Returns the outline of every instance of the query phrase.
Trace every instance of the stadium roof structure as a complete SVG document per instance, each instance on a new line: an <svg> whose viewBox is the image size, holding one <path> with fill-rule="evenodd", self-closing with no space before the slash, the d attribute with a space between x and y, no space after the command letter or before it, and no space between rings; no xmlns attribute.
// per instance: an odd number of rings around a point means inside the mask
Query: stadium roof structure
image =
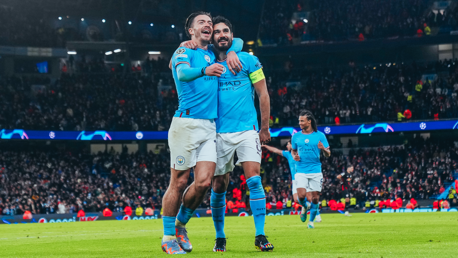
<svg viewBox="0 0 458 258"><path fill-rule="evenodd" d="M140 22L172 24L183 27L186 19L190 13L197 11L205 11L210 13L215 16L222 15L231 20L237 35L247 40L251 40L256 39L264 1L260 0L245 1L243 0L221 0L217 1L199 0L140 0L136 1L120 0L52 0L32 0L10 1L0 0L0 6L7 6L19 9L25 13L40 10L51 17L67 16L71 16L106 19L115 19L136 22Z"/></svg>

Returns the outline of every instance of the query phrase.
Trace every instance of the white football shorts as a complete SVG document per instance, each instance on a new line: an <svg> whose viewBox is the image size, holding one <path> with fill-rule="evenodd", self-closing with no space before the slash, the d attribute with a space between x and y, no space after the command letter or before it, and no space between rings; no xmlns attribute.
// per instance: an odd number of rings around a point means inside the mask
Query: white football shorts
<svg viewBox="0 0 458 258"><path fill-rule="evenodd" d="M217 163L215 172L215 176L222 175L233 171L234 167L234 157L236 151L238 159L236 165L240 166L241 163L249 161L261 163L261 158L262 152L261 145L258 133L254 130L232 133L218 133L217 136L216 146L217 152Z"/></svg>
<svg viewBox="0 0 458 258"><path fill-rule="evenodd" d="M171 125L168 134L168 142L170 150L171 160L171 168L178 170L186 170L195 166L197 162L204 161L208 161L216 163L216 124L213 120L173 117Z"/></svg>
<svg viewBox="0 0 458 258"><path fill-rule="evenodd" d="M307 192L321 192L322 188L323 178L323 174L321 173L299 173L299 172L295 174L296 188L305 188Z"/></svg>
<svg viewBox="0 0 458 258"><path fill-rule="evenodd" d="M297 184L296 180L292 180L292 191L293 195L296 194L297 194Z"/></svg>

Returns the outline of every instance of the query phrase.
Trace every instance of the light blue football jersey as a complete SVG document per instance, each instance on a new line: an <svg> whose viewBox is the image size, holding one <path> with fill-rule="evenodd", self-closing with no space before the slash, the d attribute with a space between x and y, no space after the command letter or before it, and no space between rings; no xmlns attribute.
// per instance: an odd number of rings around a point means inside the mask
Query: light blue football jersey
<svg viewBox="0 0 458 258"><path fill-rule="evenodd" d="M218 62L225 67L224 72L218 80L218 119L216 119L217 133L227 133L240 132L250 130L258 130L258 126L257 113L254 104L254 98L255 90L250 79L250 74L257 71L262 68L262 66L257 57L256 57L245 52L241 52L237 54L243 67L242 71L234 75L232 73L228 68L226 61Z"/></svg>
<svg viewBox="0 0 458 258"><path fill-rule="evenodd" d="M329 146L328 142L325 136L322 132L314 132L310 134L305 134L301 131L295 134L294 134L291 141L293 149L298 151L300 161L296 161L296 173L303 173L307 174L316 173L322 173L321 167L320 154L321 150L317 147L320 140L325 148L328 148Z"/></svg>
<svg viewBox="0 0 458 258"><path fill-rule="evenodd" d="M292 176L292 180L295 180L296 168L296 162L293 157L291 153L292 152L286 151L282 151L283 157L284 157L288 160L289 168L290 166L290 171Z"/></svg>
<svg viewBox="0 0 458 258"><path fill-rule="evenodd" d="M178 94L179 106L174 116L177 117L181 117L199 119L215 119L218 115L218 100L217 96L218 84L218 78L215 76L206 76L206 75L189 82L183 82L178 80L176 66L182 63L187 63L193 68L200 68L212 65L215 61L215 56L213 52L201 49L192 50L184 47L179 47L172 56L172 71Z"/></svg>

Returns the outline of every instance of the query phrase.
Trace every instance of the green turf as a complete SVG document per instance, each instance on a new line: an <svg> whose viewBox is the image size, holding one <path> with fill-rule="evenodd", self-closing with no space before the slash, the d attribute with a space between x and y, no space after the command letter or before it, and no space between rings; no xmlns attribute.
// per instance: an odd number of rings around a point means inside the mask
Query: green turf
<svg viewBox="0 0 458 258"><path fill-rule="evenodd" d="M272 253L262 253L254 249L254 226L252 217L226 217L226 233L228 238L227 253L213 253L214 231L211 218L193 218L188 225L189 236L194 247L193 252L186 255L200 257L212 256L241 257L260 256L273 257L438 257L458 257L458 213L431 213L385 214L355 214L351 217L346 217L340 214L322 214L323 223L315 223L316 230L306 229L306 223L301 223L298 216L266 217L266 234L275 247ZM107 221L43 224L0 225L0 257L148 257L165 256L160 247L162 232L162 220L149 220L145 221Z"/></svg>

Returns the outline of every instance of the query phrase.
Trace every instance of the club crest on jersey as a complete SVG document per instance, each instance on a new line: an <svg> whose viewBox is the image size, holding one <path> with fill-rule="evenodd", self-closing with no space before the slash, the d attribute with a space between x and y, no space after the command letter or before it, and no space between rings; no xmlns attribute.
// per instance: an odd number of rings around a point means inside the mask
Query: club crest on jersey
<svg viewBox="0 0 458 258"><path fill-rule="evenodd" d="M309 143L309 139L305 139L305 143Z"/></svg>
<svg viewBox="0 0 458 258"><path fill-rule="evenodd" d="M207 62L210 63L211 61L210 57L207 55L204 56L204 57Z"/></svg>
<svg viewBox="0 0 458 258"><path fill-rule="evenodd" d="M176 161L177 164L181 166L182 164L183 166L185 162L185 158L182 156L177 156Z"/></svg>
<svg viewBox="0 0 458 258"><path fill-rule="evenodd" d="M177 54L181 54L185 53L186 50L183 48L181 48L177 50L176 53Z"/></svg>
<svg viewBox="0 0 458 258"><path fill-rule="evenodd" d="M226 67L223 67L223 71L222 74L225 74L227 70Z"/></svg>

